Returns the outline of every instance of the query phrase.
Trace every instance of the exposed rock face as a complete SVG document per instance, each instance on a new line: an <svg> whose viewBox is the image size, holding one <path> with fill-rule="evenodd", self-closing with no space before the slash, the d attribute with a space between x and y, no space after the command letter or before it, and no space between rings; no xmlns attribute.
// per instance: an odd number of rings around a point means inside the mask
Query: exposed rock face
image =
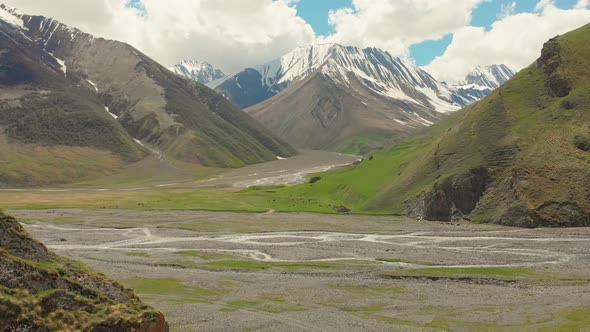
<svg viewBox="0 0 590 332"><path fill-rule="evenodd" d="M584 135L577 135L575 138L575 146L579 149L586 152L590 151L590 136Z"/></svg>
<svg viewBox="0 0 590 332"><path fill-rule="evenodd" d="M470 214L476 208L479 201L485 192L489 177L486 170L482 168L477 168L466 173L454 176L447 179L443 182L435 185L433 189L414 200L406 203L406 213L412 216L435 221L448 221L461 219Z"/></svg>
<svg viewBox="0 0 590 332"><path fill-rule="evenodd" d="M165 319L163 314L159 313L158 313L155 318L155 322L154 320L148 321L143 323L140 328L135 331L136 332L168 332L169 328L168 324Z"/></svg>
<svg viewBox="0 0 590 332"><path fill-rule="evenodd" d="M536 209L531 209L520 203L518 203L508 209L499 220L499 224L507 226L511 226L531 228L540 227L585 227L590 225L590 211L584 211L582 207L575 203L569 202L546 202Z"/></svg>
<svg viewBox="0 0 590 332"><path fill-rule="evenodd" d="M572 87L572 83L566 76L565 69L562 65L561 47L555 38L544 44L541 57L538 61L538 65L543 71L547 77L547 84L554 96L559 97L564 97L568 95Z"/></svg>
<svg viewBox="0 0 590 332"><path fill-rule="evenodd" d="M14 219L3 215L0 210L0 247L9 253L14 256L21 257L26 259L39 261L44 260L48 260L52 257L45 246L39 242L33 240L19 223Z"/></svg>
<svg viewBox="0 0 590 332"><path fill-rule="evenodd" d="M126 332L130 331L151 332L169 332L168 325L163 315L144 305L131 291L99 274L80 263L63 258L48 251L45 246L31 238L17 221L13 218L6 216L0 211L0 331L75 331Z"/></svg>

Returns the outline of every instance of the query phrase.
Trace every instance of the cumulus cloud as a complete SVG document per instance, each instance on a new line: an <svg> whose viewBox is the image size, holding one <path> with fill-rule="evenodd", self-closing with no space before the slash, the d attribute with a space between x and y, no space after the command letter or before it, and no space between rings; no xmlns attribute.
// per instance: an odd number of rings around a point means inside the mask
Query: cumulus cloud
<svg viewBox="0 0 590 332"><path fill-rule="evenodd" d="M519 70L527 66L539 57L542 46L547 40L555 36L573 30L590 22L590 11L587 0L579 1L573 9L561 9L556 7L552 1L542 0L537 4L536 12L512 14L494 23L489 31L479 27L466 26L456 31L452 41L446 52L424 68L439 79L454 82L462 79L470 71L477 66L503 63L515 70Z"/></svg>
<svg viewBox="0 0 590 332"><path fill-rule="evenodd" d="M165 65L173 65L183 58L205 60L229 72L237 71L245 66L252 66L280 56L299 46L313 43L315 35L311 26L298 16L294 7L297 0L170 0L140 0L146 12L144 16L138 9L127 6L128 0L53 0L49 1L29 0L3 0L8 5L14 7L25 13L49 16L97 36L124 41L136 47Z"/></svg>
<svg viewBox="0 0 590 332"><path fill-rule="evenodd" d="M427 40L436 40L441 38L445 35L463 27L471 22L471 15L474 8L481 3L489 0L353 0L353 8L348 8L331 11L329 15L329 22L335 28L335 33L326 37L320 37L321 42L332 42L363 47L377 47L388 50L395 55L405 55L411 45Z"/></svg>

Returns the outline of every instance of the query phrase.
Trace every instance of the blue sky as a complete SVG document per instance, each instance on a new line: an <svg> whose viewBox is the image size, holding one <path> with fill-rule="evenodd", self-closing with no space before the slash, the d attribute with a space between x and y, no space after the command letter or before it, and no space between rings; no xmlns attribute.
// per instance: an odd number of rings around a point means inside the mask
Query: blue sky
<svg viewBox="0 0 590 332"><path fill-rule="evenodd" d="M328 24L328 11L343 8L352 7L352 0L300 0L297 4L298 15L307 21L314 29L317 35L328 35L333 32L333 28ZM494 22L498 20L502 13L503 6L509 6L512 2L516 2L515 13L529 12L533 12L535 7L539 0L490 0L492 1L482 3L473 11L471 25L489 29ZM443 54L452 41L452 34L448 34L439 40L433 41L428 41L415 45L410 48L410 54L418 65L425 65L431 62L434 58ZM556 6L563 9L573 8L577 1L575 0L555 0Z"/></svg>

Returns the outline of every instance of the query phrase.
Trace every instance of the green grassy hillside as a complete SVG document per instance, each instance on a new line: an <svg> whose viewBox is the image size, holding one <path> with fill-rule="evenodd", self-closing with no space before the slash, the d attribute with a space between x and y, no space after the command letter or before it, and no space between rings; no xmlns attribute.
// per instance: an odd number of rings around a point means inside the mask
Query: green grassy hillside
<svg viewBox="0 0 590 332"><path fill-rule="evenodd" d="M590 25L548 42L544 47L542 56L536 63L525 69L487 98L404 142L376 153L360 165L323 175L321 180L313 184L279 190L278 196L304 197L321 201L339 202L358 212L405 214L432 220L449 220L457 218L468 218L483 222L495 222L509 225L530 226L590 225L590 47Z"/></svg>

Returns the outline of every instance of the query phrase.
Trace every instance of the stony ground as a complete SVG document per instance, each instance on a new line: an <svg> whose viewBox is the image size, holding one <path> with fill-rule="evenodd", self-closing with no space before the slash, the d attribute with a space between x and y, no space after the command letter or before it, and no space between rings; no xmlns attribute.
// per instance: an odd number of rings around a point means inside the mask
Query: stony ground
<svg viewBox="0 0 590 332"><path fill-rule="evenodd" d="M254 330L271 331L416 331L452 330L463 331L509 330L586 331L590 325L590 229L546 229L528 230L462 223L431 223L391 217L341 216L305 214L249 214L182 211L74 210L49 210L33 211L18 210L9 212L27 223L26 229L56 252L85 261L100 271L135 289L146 302L165 312L173 331L200 331Z"/></svg>

